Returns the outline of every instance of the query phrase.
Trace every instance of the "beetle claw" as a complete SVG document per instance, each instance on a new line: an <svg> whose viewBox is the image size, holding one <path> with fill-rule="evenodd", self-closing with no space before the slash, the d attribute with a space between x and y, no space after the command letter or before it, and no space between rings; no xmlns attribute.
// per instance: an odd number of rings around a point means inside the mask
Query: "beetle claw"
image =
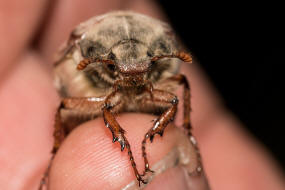
<svg viewBox="0 0 285 190"><path fill-rule="evenodd" d="M123 151L126 145L124 138L121 136L115 136L113 133L113 138L112 142L115 143L117 141L120 143L121 147L121 151Z"/></svg>
<svg viewBox="0 0 285 190"><path fill-rule="evenodd" d="M149 183L145 180L143 179L142 178L143 175L139 175L138 173L137 178L139 185L140 188L141 184L141 183L145 184Z"/></svg>
<svg viewBox="0 0 285 190"><path fill-rule="evenodd" d="M165 131L162 131L158 132L158 134L162 137L164 132Z"/></svg>
<svg viewBox="0 0 285 190"><path fill-rule="evenodd" d="M149 136L150 140L151 144L153 142L154 134L150 134L150 138Z"/></svg>
<svg viewBox="0 0 285 190"><path fill-rule="evenodd" d="M147 172L155 173L155 171L154 171L149 168L147 168L146 171Z"/></svg>
<svg viewBox="0 0 285 190"><path fill-rule="evenodd" d="M149 172L154 173L156 172L154 171L149 168L145 168L145 170L143 174L141 175L144 176Z"/></svg>
<svg viewBox="0 0 285 190"><path fill-rule="evenodd" d="M119 142L121 146L121 151L123 151L125 147L125 141L123 140L119 140Z"/></svg>
<svg viewBox="0 0 285 190"><path fill-rule="evenodd" d="M113 136L113 143L117 141L118 141L118 137Z"/></svg>

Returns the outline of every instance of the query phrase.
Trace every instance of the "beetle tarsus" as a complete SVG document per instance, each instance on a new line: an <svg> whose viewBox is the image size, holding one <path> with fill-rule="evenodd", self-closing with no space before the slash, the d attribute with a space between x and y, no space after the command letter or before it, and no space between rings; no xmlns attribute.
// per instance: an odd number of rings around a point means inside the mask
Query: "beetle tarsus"
<svg viewBox="0 0 285 190"><path fill-rule="evenodd" d="M123 151L125 147L125 141L120 139L121 140L118 140L121 146L121 151Z"/></svg>
<svg viewBox="0 0 285 190"><path fill-rule="evenodd" d="M115 137L113 133L113 141L111 142L116 143L114 142L118 141L118 137Z"/></svg>
<svg viewBox="0 0 285 190"><path fill-rule="evenodd" d="M150 134L149 137L151 143L152 143L154 138L154 134Z"/></svg>
<svg viewBox="0 0 285 190"><path fill-rule="evenodd" d="M141 183L146 184L148 183L146 180L142 179L142 176L144 175L137 174L136 177L140 188L141 184Z"/></svg>
<svg viewBox="0 0 285 190"><path fill-rule="evenodd" d="M142 175L143 176L144 176L149 172L154 173L156 172L150 169L150 168L145 166L145 169Z"/></svg>

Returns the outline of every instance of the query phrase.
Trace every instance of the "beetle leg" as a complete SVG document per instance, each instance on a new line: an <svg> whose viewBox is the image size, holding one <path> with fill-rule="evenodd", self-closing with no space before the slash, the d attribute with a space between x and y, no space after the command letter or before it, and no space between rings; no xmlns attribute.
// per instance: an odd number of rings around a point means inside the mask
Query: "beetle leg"
<svg viewBox="0 0 285 190"><path fill-rule="evenodd" d="M55 118L55 122L54 129L55 127L54 134L54 143L52 151L52 156L49 162L47 169L46 169L44 174L41 180L40 185L38 189L41 190L42 190L46 183L48 179L48 177L50 170L51 164L54 158L55 154L64 138L65 134L64 133L64 128L61 127L61 119L60 110L62 109L62 105L61 103L57 110Z"/></svg>
<svg viewBox="0 0 285 190"><path fill-rule="evenodd" d="M191 107L190 96L190 86L185 75L181 74L180 74L173 76L165 80L176 81L180 84L178 85L183 85L183 106L184 116L183 127L186 129L188 137L192 136L191 130L192 128L190 118Z"/></svg>
<svg viewBox="0 0 285 190"><path fill-rule="evenodd" d="M178 101L177 97L173 94L169 92L161 90L153 90L152 93L153 97L152 100L145 100L160 104L160 106L167 107L168 107L155 121L154 126L146 133L142 142L142 155L144 159L145 165L145 170L143 174L144 175L148 172L152 172L154 171L150 170L149 163L147 158L146 149L146 140L149 138L152 143L155 134L160 134L158 135L163 136L164 129L166 128L169 122L173 121L177 110Z"/></svg>
<svg viewBox="0 0 285 190"><path fill-rule="evenodd" d="M170 86L183 85L183 108L184 114L183 112L184 117L183 122L183 127L186 131L188 135L188 136L192 136L191 130L192 128L190 120L191 105L190 100L190 86L185 76L181 74L177 74L162 81L156 86L158 86L162 89L168 89L169 87ZM169 91L173 90L174 89L169 89Z"/></svg>
<svg viewBox="0 0 285 190"><path fill-rule="evenodd" d="M176 82L180 85L183 85L183 108L184 112L183 127L186 131L187 135L188 135L189 139L194 146L195 147L198 158L199 163L197 169L198 173L201 172L202 168L201 158L200 153L198 148L197 143L195 139L192 135L191 128L192 130L192 127L190 119L191 106L190 97L191 97L190 90L190 86L185 75L181 74L178 74L168 78L164 81L161 83Z"/></svg>
<svg viewBox="0 0 285 190"><path fill-rule="evenodd" d="M54 143L52 151L52 156L49 162L49 164L41 180L40 185L38 189L42 190L45 185L48 178L49 173L51 165L55 155L68 132L68 131L62 123L61 112L62 109L76 110L88 112L92 109L93 113L95 114L100 112L101 111L100 107L103 103L105 99L106 98L100 98L89 97L85 98L63 98L56 112L54 128L55 128L53 136L54 136Z"/></svg>
<svg viewBox="0 0 285 190"><path fill-rule="evenodd" d="M116 102L112 102L113 98L118 100L120 98L117 98L117 91L115 91L109 95L106 100L105 105L103 108L103 116L105 124L110 130L113 136L113 142L119 141L117 142L119 142L121 146L121 150L122 152L125 148L128 150L128 154L136 177L139 183L139 187L141 182L145 184L147 183L146 181L142 179L142 177L139 173L137 169L131 149L131 147L127 139L124 134L126 132L125 131L119 124L116 120L114 115L112 112L114 108L118 105Z"/></svg>

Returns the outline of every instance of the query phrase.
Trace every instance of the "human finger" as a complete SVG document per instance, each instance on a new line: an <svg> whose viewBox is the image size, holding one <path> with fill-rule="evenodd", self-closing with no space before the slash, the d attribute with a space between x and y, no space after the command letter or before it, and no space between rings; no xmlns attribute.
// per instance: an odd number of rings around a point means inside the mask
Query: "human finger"
<svg viewBox="0 0 285 190"><path fill-rule="evenodd" d="M47 1L27 0L18 1L16 0L4 0L0 2L0 42L0 74L1 78L3 78L8 68L11 68L12 65L19 63L18 57L25 52L25 49L33 38L33 36L44 12Z"/></svg>
<svg viewBox="0 0 285 190"><path fill-rule="evenodd" d="M3 82L0 89L0 159L0 185L1 189L17 190L20 189L33 189L38 185L40 178L39 174L44 166L43 163L48 161L50 148L52 144L52 127L57 97L52 85L51 78L41 59L37 54L29 52L23 55L17 64L18 64L7 76Z"/></svg>
<svg viewBox="0 0 285 190"><path fill-rule="evenodd" d="M209 81L198 65L194 62L193 66L183 65L181 70L187 77L190 82L192 95L191 101L193 110L191 114L194 134L197 138L205 168L212 189L218 189L265 189L278 189L282 190L284 186L284 176L274 160L260 143L257 142L251 135L247 133L243 125L230 111L226 109L221 99L209 82Z"/></svg>
<svg viewBox="0 0 285 190"><path fill-rule="evenodd" d="M138 185L126 150L121 152L119 143L112 143L112 135L108 128L106 128L102 118L98 118L75 129L67 138L62 145L54 160L50 174L50 189L123 189L138 189ZM166 130L163 137L155 136L153 143L147 142L147 153L151 167L154 171L155 178L147 185L147 189L168 189L176 187L176 189L189 189L192 184L192 189L208 189L204 175L195 175L191 177L185 170L193 173L198 165L197 155L187 136L171 124ZM133 155L140 173L142 173L144 166L141 150L141 142L145 134L152 125L153 116L140 114L123 114L118 117L118 121L122 127L126 130L126 136L130 143ZM187 167L179 162L180 156L178 149L185 146L183 153L189 160ZM173 158L168 156L173 154ZM164 169L167 171L160 172Z"/></svg>

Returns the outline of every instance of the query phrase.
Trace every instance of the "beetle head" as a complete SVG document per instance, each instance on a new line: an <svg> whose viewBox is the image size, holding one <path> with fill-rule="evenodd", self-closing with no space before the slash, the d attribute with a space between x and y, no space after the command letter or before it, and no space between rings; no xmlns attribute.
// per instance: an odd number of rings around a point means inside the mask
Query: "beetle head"
<svg viewBox="0 0 285 190"><path fill-rule="evenodd" d="M148 48L143 44L135 40L131 39L129 40L122 40L119 44L112 48L112 52L113 56L112 59L114 60L117 71L122 75L133 75L133 76L142 74L147 72L149 69L151 62L150 58L147 56L147 52Z"/></svg>
<svg viewBox="0 0 285 190"><path fill-rule="evenodd" d="M166 58L178 58L183 61L188 62L192 62L191 56L183 52L171 52L170 50L171 44L167 44L167 41L163 41L160 37L158 40L154 41L153 45L149 46L138 40L134 39L127 39L121 40L113 45L110 49L105 47L98 42L94 42L90 40L83 40L79 43L81 47L81 53L84 58L78 65L76 69L83 70L88 64L98 62L104 70L101 71L101 73L105 73L109 75L112 79L133 78L143 79L148 74L148 78L152 75L155 69L158 75L160 75L162 71L167 69L171 71L170 61L166 62L165 66L160 65L163 62L159 62L160 67L153 67L159 59Z"/></svg>
<svg viewBox="0 0 285 190"><path fill-rule="evenodd" d="M78 65L77 68L81 70L91 63L95 63L96 62L101 63L104 68L109 72L115 72L122 76L120 77L130 76L134 77L138 75L141 75L145 73L149 70L151 63L151 59L147 54L148 49L146 45L134 39L125 39L127 40L122 40L113 45L111 49L107 50L98 42L93 42L90 40L83 40L79 43L81 48L81 53L84 58Z"/></svg>

